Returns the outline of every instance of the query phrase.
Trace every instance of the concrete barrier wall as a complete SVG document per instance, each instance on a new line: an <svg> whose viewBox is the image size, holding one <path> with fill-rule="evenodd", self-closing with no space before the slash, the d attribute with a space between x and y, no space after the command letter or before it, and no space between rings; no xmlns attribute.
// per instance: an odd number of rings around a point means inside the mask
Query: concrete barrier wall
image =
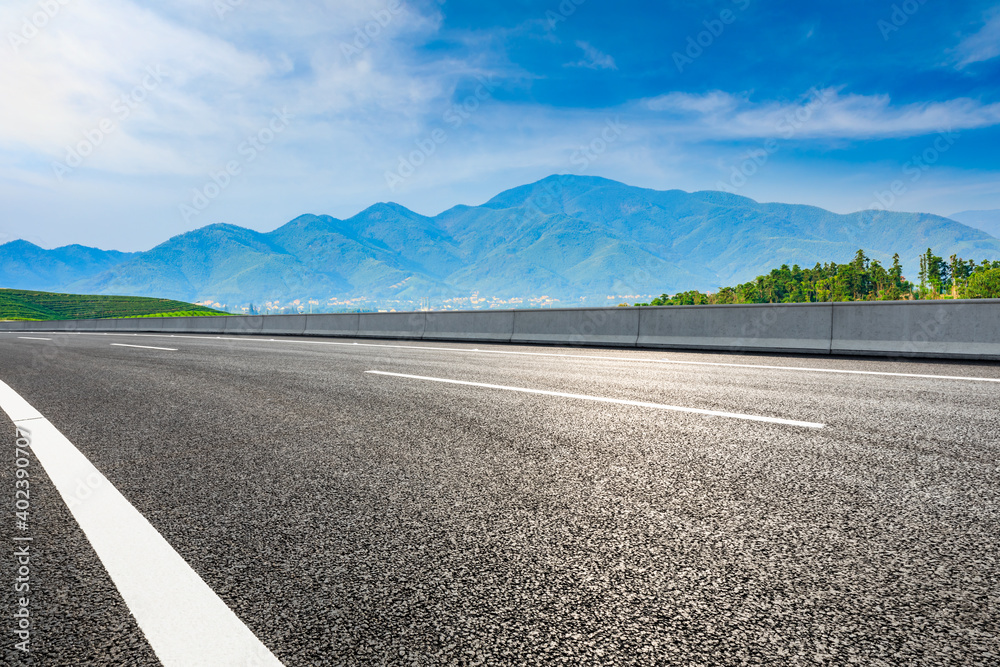
<svg viewBox="0 0 1000 667"><path fill-rule="evenodd" d="M360 315L356 313L347 313L345 314L325 314L309 315L306 320L305 335L312 336L347 337L357 337L359 329Z"/></svg>
<svg viewBox="0 0 1000 667"><path fill-rule="evenodd" d="M117 320L115 322L114 328L115 332L134 333L142 332L142 326L141 321L149 318L126 318Z"/></svg>
<svg viewBox="0 0 1000 667"><path fill-rule="evenodd" d="M230 316L221 318L225 324L224 334L228 335L252 335L259 334L262 330L263 326L264 316L258 315L248 315L246 316Z"/></svg>
<svg viewBox="0 0 1000 667"><path fill-rule="evenodd" d="M640 324L637 344L641 347L738 351L766 350L779 352L830 353L832 313L831 304L756 304L752 305L731 305L640 308Z"/></svg>
<svg viewBox="0 0 1000 667"><path fill-rule="evenodd" d="M426 321L426 312L402 312L400 313L361 313L359 319L359 327L357 335L361 337L403 339L419 339L423 338Z"/></svg>
<svg viewBox="0 0 1000 667"><path fill-rule="evenodd" d="M959 301L833 303L833 321L831 349L834 354L922 357L982 359L1000 359L1000 300L965 300Z"/></svg>
<svg viewBox="0 0 1000 667"><path fill-rule="evenodd" d="M158 333L163 331L168 319L175 319L173 318L140 318L144 320L142 326L145 333Z"/></svg>
<svg viewBox="0 0 1000 667"><path fill-rule="evenodd" d="M220 335L225 333L228 317L222 316L198 316L196 317L174 317L162 318L162 325L161 332L166 333L191 333Z"/></svg>
<svg viewBox="0 0 1000 667"><path fill-rule="evenodd" d="M57 321L53 322L33 322L31 327L26 330L39 331L66 331L75 330L75 321Z"/></svg>
<svg viewBox="0 0 1000 667"><path fill-rule="evenodd" d="M260 333L264 335L300 335L304 334L306 325L306 315L275 315L264 317Z"/></svg>
<svg viewBox="0 0 1000 667"><path fill-rule="evenodd" d="M485 310L475 311L427 312L423 340L509 342L513 337L515 312L510 310Z"/></svg>
<svg viewBox="0 0 1000 667"><path fill-rule="evenodd" d="M231 324L228 316L199 316L191 320L194 331L208 335L222 335L228 333Z"/></svg>
<svg viewBox="0 0 1000 667"><path fill-rule="evenodd" d="M654 308L556 309L501 311L473 311L168 318L0 323L0 331L52 331L221 334L230 335L292 335L528 343L562 345L721 350L743 352L785 352L929 358L1000 360L1000 300L939 301L662 307Z"/></svg>
<svg viewBox="0 0 1000 667"><path fill-rule="evenodd" d="M165 323L168 320L187 320L189 329L194 326L189 321L196 318L127 318L115 321L113 331L117 332L132 333L159 333L164 331ZM174 333L179 333L184 330L180 328L185 326L183 322L178 322L173 324L176 328L171 331Z"/></svg>
<svg viewBox="0 0 1000 667"><path fill-rule="evenodd" d="M634 347L637 341L639 326L639 308L620 308L596 309L559 309L519 310L514 312L514 327L511 341L517 343L539 343L569 345L596 345Z"/></svg>

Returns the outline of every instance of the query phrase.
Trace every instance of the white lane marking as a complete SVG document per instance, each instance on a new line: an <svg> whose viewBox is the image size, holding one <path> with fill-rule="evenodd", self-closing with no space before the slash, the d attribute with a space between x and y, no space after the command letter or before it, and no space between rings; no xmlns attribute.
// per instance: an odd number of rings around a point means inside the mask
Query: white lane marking
<svg viewBox="0 0 1000 667"><path fill-rule="evenodd" d="M70 441L8 385L0 380L0 405L21 432L29 434L32 451L59 492L94 549L160 661L167 667L260 665L278 666L282 664L239 619L155 529ZM84 483L91 492L86 499L78 499L76 490Z"/></svg>
<svg viewBox="0 0 1000 667"><path fill-rule="evenodd" d="M405 345L342 343L330 341L308 341L286 340L281 342L343 346L358 345L367 347L440 351L525 356L548 357L638 363L664 363L678 365L700 365L769 370L790 370L811 372L853 374L910 378L933 379L1000 383L1000 378L990 378L966 376L956 376L868 371L806 367L685 361L664 359L633 358L590 355L493 350ZM239 338L231 338L228 340L239 340Z"/></svg>
<svg viewBox="0 0 1000 667"><path fill-rule="evenodd" d="M136 345L124 344L111 344L111 346L127 347L132 348L148 349L166 351L179 351L174 348L170 348L156 347Z"/></svg>
<svg viewBox="0 0 1000 667"><path fill-rule="evenodd" d="M908 378L1000 383L1000 378L888 372L884 371L868 371L809 367L688 361L681 361L665 359L637 358L574 354L549 353L423 346L364 343L352 343L329 341L283 339L276 342L285 343L339 346L352 346L429 351L528 356L638 363L669 364L676 365L696 365L755 369L877 376ZM213 340L229 340L233 341L254 340L262 343L267 341L250 337L234 336L225 338L213 336L184 335L183 338ZM155 334L121 334L106 334L106 335L156 337L165 337ZM59 335L84 335L83 332L52 332ZM642 352L647 350L636 349L631 351Z"/></svg>
<svg viewBox="0 0 1000 667"><path fill-rule="evenodd" d="M371 374L434 382L460 385L551 396L664 410L778 424L818 429L824 428L825 424L745 414L675 406L655 403L568 393L545 390L464 381L370 370L366 374Z"/></svg>
<svg viewBox="0 0 1000 667"><path fill-rule="evenodd" d="M867 371L844 369L829 369L810 367L784 366L770 365L725 363L719 362L679 361L663 359L660 362L678 365L693 365L772 370L782 370L825 373L867 375L913 378L950 380L1000 383L1000 378L993 378L962 376L952 376L928 374L899 373L879 371Z"/></svg>
<svg viewBox="0 0 1000 667"><path fill-rule="evenodd" d="M19 339L28 340L34 340L49 341L53 340L51 338L31 337L24 336L20 336Z"/></svg>
<svg viewBox="0 0 1000 667"><path fill-rule="evenodd" d="M16 425L20 422L24 421L37 420L43 419L42 415L24 399L5 383L0 380L0 407Z"/></svg>

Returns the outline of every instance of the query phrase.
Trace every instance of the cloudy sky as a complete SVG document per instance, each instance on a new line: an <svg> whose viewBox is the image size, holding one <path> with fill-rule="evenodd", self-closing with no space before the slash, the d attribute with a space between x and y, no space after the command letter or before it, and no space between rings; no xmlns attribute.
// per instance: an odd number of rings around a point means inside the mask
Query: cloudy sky
<svg viewBox="0 0 1000 667"><path fill-rule="evenodd" d="M1000 208L1000 6L986 2L905 0L792 3L777 0L653 1L574 0L482 2L467 0L165 0L154 7L127 0L5 0L0 7L0 202L0 241L23 237L45 247L75 243L127 250L144 249L188 229L222 221L268 231L305 212L347 217L378 201L395 201L430 216L459 203L477 204L508 188L558 172L597 175L655 189L726 189L758 200L813 204L843 213L876 205L945 214L968 209Z"/></svg>

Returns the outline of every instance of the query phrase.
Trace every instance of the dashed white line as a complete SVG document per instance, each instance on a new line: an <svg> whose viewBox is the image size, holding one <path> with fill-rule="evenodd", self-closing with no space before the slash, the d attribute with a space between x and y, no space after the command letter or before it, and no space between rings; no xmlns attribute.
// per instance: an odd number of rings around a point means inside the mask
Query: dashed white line
<svg viewBox="0 0 1000 667"><path fill-rule="evenodd" d="M282 664L241 621L139 512L69 440L24 399L5 383L0 382L0 405L21 433L29 434L31 449L65 502L91 544L161 663L167 667L260 665L278 667ZM77 489L84 483L90 492L85 499L79 498Z"/></svg>
<svg viewBox="0 0 1000 667"><path fill-rule="evenodd" d="M710 366L768 370L809 372L924 379L1000 383L1000 378L907 373L793 366L687 361L664 359L618 357L593 355L516 351L508 350L478 349L368 343L283 339L275 342L310 345L351 346L428 351L527 356L636 363ZM191 339L269 342L263 339L238 336L224 337L214 336L185 335L181 337ZM104 335L158 337L166 337L156 334L120 334L104 334ZM72 332L64 335L85 335L86 332ZM639 349L634 351L642 352L647 350Z"/></svg>
<svg viewBox="0 0 1000 667"><path fill-rule="evenodd" d="M696 414L794 426L817 429L824 428L826 424L754 415L676 406L656 403L569 393L465 381L370 370L365 373L370 374L433 382L477 387L523 393L535 394L583 400Z"/></svg>
<svg viewBox="0 0 1000 667"><path fill-rule="evenodd" d="M26 340L32 340L49 341L53 340L51 338L31 337L24 336L20 336L19 339Z"/></svg>
<svg viewBox="0 0 1000 667"><path fill-rule="evenodd" d="M882 376L909 378L932 379L1000 383L1000 378L991 378L967 376L954 376L927 374L900 373L883 371L867 371L808 367L712 362L678 361L664 358L658 359L555 353L513 351L509 350L454 348L408 345L375 344L369 343L343 343L331 341L310 341L284 340L283 342L340 346L358 346L382 348L471 353L543 357L639 363L652 363L682 365L698 365L756 369Z"/></svg>
<svg viewBox="0 0 1000 667"><path fill-rule="evenodd" d="M178 351L177 349L173 348L156 347L148 346L125 344L110 344L113 346L133 348L148 349L166 351Z"/></svg>
<svg viewBox="0 0 1000 667"><path fill-rule="evenodd" d="M727 363L717 362L680 361L663 358L659 359L621 357L575 354L515 351L509 350L454 348L411 345L402 345L367 343L349 343L330 341L291 340L286 339L278 342L340 346L355 346L426 351L471 353L541 357L623 362L630 363L651 363L681 365L697 365L757 369L879 376L1000 383L1000 378L903 373L883 371L868 371L809 367ZM241 340L241 338L231 337L226 340ZM199 336L188 336L195 338Z"/></svg>

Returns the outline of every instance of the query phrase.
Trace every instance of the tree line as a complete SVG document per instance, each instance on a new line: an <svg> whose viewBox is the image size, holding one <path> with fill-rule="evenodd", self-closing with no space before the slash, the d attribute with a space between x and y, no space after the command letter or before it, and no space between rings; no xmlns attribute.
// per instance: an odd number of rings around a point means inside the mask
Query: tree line
<svg viewBox="0 0 1000 667"><path fill-rule="evenodd" d="M733 287L723 287L713 294L693 290L671 295L664 294L648 303L641 303L636 306L827 302L838 301L917 300L948 298L1000 298L1000 261L983 260L979 263L952 255L947 261L928 250L920 257L920 272L916 284L904 277L898 253L894 255L892 265L888 267L866 256L863 250L858 250L853 260L846 264L818 263L811 269L785 265L753 280Z"/></svg>

